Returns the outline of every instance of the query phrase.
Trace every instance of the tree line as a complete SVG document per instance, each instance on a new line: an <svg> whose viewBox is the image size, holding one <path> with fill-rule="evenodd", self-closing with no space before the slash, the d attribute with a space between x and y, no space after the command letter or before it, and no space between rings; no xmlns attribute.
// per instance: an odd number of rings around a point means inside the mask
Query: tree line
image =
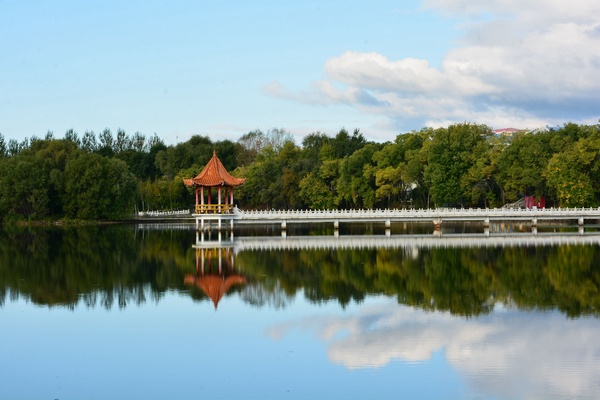
<svg viewBox="0 0 600 400"><path fill-rule="evenodd" d="M197 175L215 151L231 175L247 178L246 183L236 190L236 203L243 209L422 208L447 206L460 207L495 207L514 202L525 196L547 197L547 206L587 207L600 205L600 125L583 125L568 123L561 128L535 132L523 131L510 136L495 135L488 126L470 123L462 123L436 129L428 128L397 135L394 141L383 143L368 141L360 131L341 129L334 137L316 131L305 137L300 145L295 143L291 134L283 129L257 130L246 133L234 142L229 140L213 141L209 137L196 135L185 142L167 146L156 134L148 137L138 132L130 136L121 129L114 134L108 128L97 134L89 130L80 137L74 130L67 131L63 138L57 138L49 131L44 138L33 137L20 142L13 139L7 141L0 133L0 214L2 221L58 219L115 220L127 218L139 210L191 208L194 201L192 190L184 186L182 180Z"/></svg>

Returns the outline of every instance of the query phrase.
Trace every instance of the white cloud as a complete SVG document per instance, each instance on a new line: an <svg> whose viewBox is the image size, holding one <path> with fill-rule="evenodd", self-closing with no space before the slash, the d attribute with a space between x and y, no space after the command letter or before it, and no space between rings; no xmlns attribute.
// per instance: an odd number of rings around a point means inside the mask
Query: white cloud
<svg viewBox="0 0 600 400"><path fill-rule="evenodd" d="M334 80L341 82L351 87L356 86L366 87L372 90L410 92L435 91L446 88L449 82L440 72L430 66L427 61L409 58L393 62L378 53L364 53L348 52L340 56L329 60L325 66L326 73Z"/></svg>
<svg viewBox="0 0 600 400"><path fill-rule="evenodd" d="M463 34L461 42L446 54L439 69L432 66L427 60L409 57L393 60L380 53L348 51L328 60L324 66L326 77L304 93L294 94L285 91L281 84L273 84L265 91L273 96L316 105L341 104L354 107L364 113L393 121L390 126L403 126L408 121L426 126L437 126L454 122L471 121L497 127L533 128L548 124L552 125L570 121L584 123L600 119L600 78L600 2L583 0L567 2L561 0L543 1L492 0L483 2L472 0L428 0L423 3L423 9L459 17Z"/></svg>
<svg viewBox="0 0 600 400"><path fill-rule="evenodd" d="M356 87L348 87L340 88L327 81L320 81L313 84L311 90L299 93L295 93L286 89L280 82L273 81L262 87L263 93L273 97L290 100L304 104L315 105L352 104L361 102L361 98L365 98L364 91Z"/></svg>
<svg viewBox="0 0 600 400"><path fill-rule="evenodd" d="M314 330L320 338L328 344L328 355L331 361L351 369L382 367L396 360L408 363L421 363L429 361L434 353L442 351L450 364L467 379L473 391L481 394L485 397L504 398L598 398L600 394L600 345L596 339L599 326L598 319L567 320L562 314L538 314L533 316L528 313L513 310L501 311L485 317L467 319L443 313L428 313L395 304L360 309L355 315L341 317L320 317L293 322L273 327L269 333L277 339L294 329Z"/></svg>
<svg viewBox="0 0 600 400"><path fill-rule="evenodd" d="M575 20L584 23L594 23L600 10L600 4L594 0L576 0L569 2L562 0L529 0L525 2L517 0L488 0L483 2L476 0L426 0L422 3L424 9L473 18L484 17L488 20L492 17L519 20L529 25L540 26L564 20Z"/></svg>
<svg viewBox="0 0 600 400"><path fill-rule="evenodd" d="M593 36L593 28L570 23L552 25L543 31L530 33L513 44L487 45L470 45L451 51L444 62L444 70L447 74L460 78L466 76L479 80L495 89L488 92L490 100L504 101L536 99L544 101L556 101L583 98L593 99L600 88L600 81L596 78L600 72L600 38Z"/></svg>

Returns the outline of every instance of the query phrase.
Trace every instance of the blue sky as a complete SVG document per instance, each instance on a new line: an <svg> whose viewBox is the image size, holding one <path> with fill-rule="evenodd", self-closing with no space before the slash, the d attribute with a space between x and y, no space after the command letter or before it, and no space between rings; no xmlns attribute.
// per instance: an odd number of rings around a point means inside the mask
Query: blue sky
<svg viewBox="0 0 600 400"><path fill-rule="evenodd" d="M235 139L254 129L285 128L300 142L304 135L318 131L333 135L341 128L360 129L369 140L390 141L399 133L465 121L487 124L493 128L531 128L568 122L597 123L600 115L600 4L595 0L530 0L524 5L518 0L338 1L283 2L279 1L30 1L0 0L0 131L6 139L44 136L49 129L59 138L71 127L78 132L124 129L128 133L157 134L169 144L185 141L193 134L208 135L212 140Z"/></svg>

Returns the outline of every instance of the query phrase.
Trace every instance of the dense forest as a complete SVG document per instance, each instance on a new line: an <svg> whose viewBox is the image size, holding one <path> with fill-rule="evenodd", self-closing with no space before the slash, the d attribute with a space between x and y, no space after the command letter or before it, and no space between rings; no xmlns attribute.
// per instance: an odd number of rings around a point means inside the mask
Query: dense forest
<svg viewBox="0 0 600 400"><path fill-rule="evenodd" d="M248 178L236 192L236 202L241 209L415 208L448 206L465 207L496 207L514 202L527 195L547 197L546 206L587 207L600 205L600 125L581 125L569 123L560 128L534 132L521 132L510 136L496 135L485 125L462 123L436 129L429 128L398 135L393 142L379 143L367 141L361 132L342 129L333 137L317 132L307 135L299 146L295 143L291 134L283 129L247 132L236 142L228 140L214 141L204 136L193 136L186 142L168 146L155 134L149 137L137 132L131 136L121 129L114 133L107 129L97 134L88 130L81 137L71 129L61 139L49 132L42 138L32 137L21 142L0 135L0 222L68 219L105 220L127 219L138 210L189 209L194 201L192 190L184 186L183 179L197 175L215 151L227 169L235 176Z"/></svg>

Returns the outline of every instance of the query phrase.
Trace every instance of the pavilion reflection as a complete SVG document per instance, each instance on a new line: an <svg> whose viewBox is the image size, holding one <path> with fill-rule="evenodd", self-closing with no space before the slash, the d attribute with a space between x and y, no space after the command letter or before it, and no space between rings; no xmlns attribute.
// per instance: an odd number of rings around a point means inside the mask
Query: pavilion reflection
<svg viewBox="0 0 600 400"><path fill-rule="evenodd" d="M195 247L195 273L184 275L184 284L187 285L195 286L202 290L207 297L211 299L216 310L220 301L226 293L230 291L233 286L246 284L246 278L235 271L235 255L233 246L221 241L220 232L218 241L196 241ZM204 233L202 237L204 240Z"/></svg>

